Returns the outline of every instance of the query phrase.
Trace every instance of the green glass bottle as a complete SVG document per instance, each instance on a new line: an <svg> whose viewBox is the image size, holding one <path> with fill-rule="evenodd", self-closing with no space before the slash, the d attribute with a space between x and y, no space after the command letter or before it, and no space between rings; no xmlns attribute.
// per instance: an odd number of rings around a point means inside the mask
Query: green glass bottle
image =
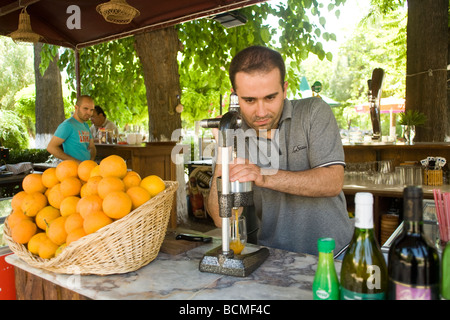
<svg viewBox="0 0 450 320"><path fill-rule="evenodd" d="M442 255L442 266L441 287L441 298L446 300L450 300L450 242L447 242Z"/></svg>
<svg viewBox="0 0 450 320"><path fill-rule="evenodd" d="M353 236L342 262L340 278L341 292L341 300L382 300L386 298L388 278L386 262L383 256L380 248L375 236L373 226L373 196L371 193L361 192L355 194L355 228Z"/></svg>
<svg viewBox="0 0 450 320"><path fill-rule="evenodd" d="M320 238L318 241L318 252L319 250L318 264L313 283L313 300L339 300L339 282L335 268L333 256L333 251L335 248L335 240L332 238Z"/></svg>

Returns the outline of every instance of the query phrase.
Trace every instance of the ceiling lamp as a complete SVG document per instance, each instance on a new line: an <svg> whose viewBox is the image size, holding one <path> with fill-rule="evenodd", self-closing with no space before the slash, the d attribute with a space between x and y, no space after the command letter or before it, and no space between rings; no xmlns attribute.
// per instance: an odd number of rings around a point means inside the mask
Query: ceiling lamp
<svg viewBox="0 0 450 320"><path fill-rule="evenodd" d="M98 12L103 16L105 20L111 23L120 24L127 24L131 22L134 18L140 15L140 11L131 6L124 0L111 0L105 3L99 4L96 8L97 12Z"/></svg>
<svg viewBox="0 0 450 320"><path fill-rule="evenodd" d="M9 36L16 42L29 42L36 43L40 40L41 36L33 31L31 27L30 17L28 13L26 12L26 8L24 8L20 14L19 17L18 29L10 34Z"/></svg>
<svg viewBox="0 0 450 320"><path fill-rule="evenodd" d="M213 17L211 18L214 20L220 23L226 28L230 28L243 25L247 22L247 17L238 11L236 10L220 14Z"/></svg>

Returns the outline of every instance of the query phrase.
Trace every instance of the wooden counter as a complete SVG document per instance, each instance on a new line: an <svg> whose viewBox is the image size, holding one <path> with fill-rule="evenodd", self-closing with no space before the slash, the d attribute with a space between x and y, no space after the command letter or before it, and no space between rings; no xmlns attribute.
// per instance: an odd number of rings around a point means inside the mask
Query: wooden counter
<svg viewBox="0 0 450 320"><path fill-rule="evenodd" d="M176 143L177 142L153 142L151 143L144 143L136 145L106 144L96 144L97 154L97 160L100 160L108 156L113 154L121 156L127 163L128 168L139 173L140 177L145 177L149 175L156 175L160 177L164 180L175 181L177 180L176 173L176 165L172 162L171 157L172 150ZM175 228L177 223L176 198L175 197L169 225L171 228Z"/></svg>

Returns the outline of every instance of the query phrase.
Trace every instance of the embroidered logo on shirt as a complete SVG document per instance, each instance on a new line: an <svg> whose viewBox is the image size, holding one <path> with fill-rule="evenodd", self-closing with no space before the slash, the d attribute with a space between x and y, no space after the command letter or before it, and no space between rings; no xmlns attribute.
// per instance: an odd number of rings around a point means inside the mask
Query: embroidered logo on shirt
<svg viewBox="0 0 450 320"><path fill-rule="evenodd" d="M293 153L300 152L298 151L302 150L306 148L306 146L296 145L298 146L294 146L293 149Z"/></svg>

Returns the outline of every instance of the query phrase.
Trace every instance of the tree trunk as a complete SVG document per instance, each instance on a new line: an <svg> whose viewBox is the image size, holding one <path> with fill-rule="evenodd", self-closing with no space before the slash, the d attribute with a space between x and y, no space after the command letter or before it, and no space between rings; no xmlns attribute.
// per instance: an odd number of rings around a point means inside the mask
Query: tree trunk
<svg viewBox="0 0 450 320"><path fill-rule="evenodd" d="M61 75L57 63L59 56L57 55L49 65L43 76L40 74L39 67L41 59L40 55L43 43L38 43L34 45L34 62L35 76L36 98L35 102L36 124L36 148L42 149L46 148L54 132L60 123L65 120L64 110L64 106L62 94Z"/></svg>
<svg viewBox="0 0 450 320"><path fill-rule="evenodd" d="M448 0L408 0L407 48L406 104L406 110L417 110L423 112L427 117L427 122L424 126L416 128L416 141L424 141L435 142L444 141L445 136L449 134L447 99L447 79L448 31Z"/></svg>
<svg viewBox="0 0 450 320"><path fill-rule="evenodd" d="M181 128L181 118L179 113L175 109L178 103L177 96L181 96L177 57L177 53L179 49L179 42L177 30L173 27L171 27L140 34L135 36L135 41L136 51L143 66L144 80L145 81L149 119L149 133L150 141L169 141L174 130Z"/></svg>

